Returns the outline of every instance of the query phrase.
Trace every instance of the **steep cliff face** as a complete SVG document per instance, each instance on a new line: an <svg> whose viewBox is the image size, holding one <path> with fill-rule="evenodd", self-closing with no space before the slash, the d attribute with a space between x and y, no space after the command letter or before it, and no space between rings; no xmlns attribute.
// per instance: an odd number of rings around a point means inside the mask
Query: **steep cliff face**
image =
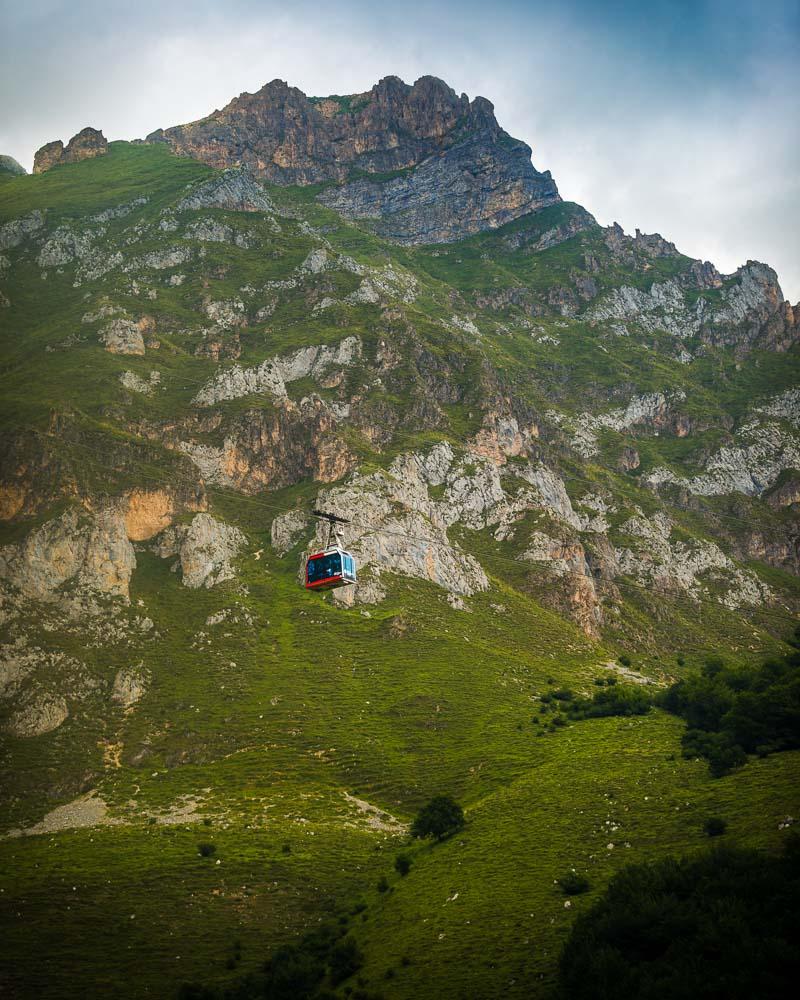
<svg viewBox="0 0 800 1000"><path fill-rule="evenodd" d="M548 172L538 173L530 163L531 149L502 130L496 121L491 103L480 96L471 101L434 77L422 77L411 87L396 77L386 77L363 95L314 99L276 79L254 94L243 94L220 111L197 122L151 133L147 141L168 143L176 152L194 157L217 168L244 164L265 180L278 184L311 184L333 182L342 186L326 189L319 199L347 217L374 219L376 232L405 243L444 242L500 225L560 200L555 183Z"/></svg>

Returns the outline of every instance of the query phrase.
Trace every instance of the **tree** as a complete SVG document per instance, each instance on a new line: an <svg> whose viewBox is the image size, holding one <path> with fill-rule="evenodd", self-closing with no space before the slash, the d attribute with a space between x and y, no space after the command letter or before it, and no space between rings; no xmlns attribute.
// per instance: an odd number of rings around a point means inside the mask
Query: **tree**
<svg viewBox="0 0 800 1000"><path fill-rule="evenodd" d="M692 859L665 859L652 864L623 868L594 905L577 919L560 958L561 994L572 1000L737 1000L777 1000L796 991L798 966L796 942L800 908L800 850L789 840L782 858L751 851L717 850Z"/></svg>
<svg viewBox="0 0 800 1000"><path fill-rule="evenodd" d="M402 876L406 876L409 872L411 868L411 861L408 855L403 853L396 855L394 866L396 871Z"/></svg>
<svg viewBox="0 0 800 1000"><path fill-rule="evenodd" d="M411 829L412 836L416 838L435 837L439 842L465 826L464 814L460 805L451 797L447 795L438 795L433 798L421 809L413 823Z"/></svg>

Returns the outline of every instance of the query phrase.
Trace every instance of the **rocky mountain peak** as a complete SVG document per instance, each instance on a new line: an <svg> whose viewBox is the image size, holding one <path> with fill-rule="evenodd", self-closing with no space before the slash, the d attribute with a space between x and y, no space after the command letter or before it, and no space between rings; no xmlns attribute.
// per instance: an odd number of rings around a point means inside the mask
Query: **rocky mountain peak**
<svg viewBox="0 0 800 1000"><path fill-rule="evenodd" d="M35 154L34 161L33 174L39 174L59 164L77 162L107 153L108 143L102 131L90 127L86 127L71 138L65 148L62 140L56 140L42 146Z"/></svg>
<svg viewBox="0 0 800 1000"><path fill-rule="evenodd" d="M368 219L377 233L407 244L445 242L498 226L561 200L550 172L541 173L532 166L530 147L506 134L496 120L492 103L481 97L458 96L442 79L424 75L411 86L395 76L387 76L363 94L309 97L280 79L271 81L254 94L243 93L224 108L199 121L153 132L146 141L168 143L176 153L196 158L216 168L246 165L259 178L281 185L328 184L319 199L347 217Z"/></svg>

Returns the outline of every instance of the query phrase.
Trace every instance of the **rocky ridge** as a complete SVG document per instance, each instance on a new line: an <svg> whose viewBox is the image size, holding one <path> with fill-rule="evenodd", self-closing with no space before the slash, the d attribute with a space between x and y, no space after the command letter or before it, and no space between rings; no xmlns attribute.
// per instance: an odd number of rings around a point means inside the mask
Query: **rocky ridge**
<svg viewBox="0 0 800 1000"><path fill-rule="evenodd" d="M447 242L487 228L492 228L561 200L549 172L539 173L531 166L529 147L507 135L497 124L491 103L483 98L458 97L445 83L433 77L422 77L411 87L396 77L386 77L365 94L344 98L312 99L280 80L271 81L255 94L242 94L223 109L197 122L151 133L146 141L168 143L179 154L192 156L219 169L242 164L258 176L276 184L315 184L333 181L340 186L323 191L319 199L347 217L375 220L375 231L404 243Z"/></svg>
<svg viewBox="0 0 800 1000"><path fill-rule="evenodd" d="M59 165L79 162L83 160L106 154L108 149L108 143L102 132L90 127L86 127L71 138L65 148L62 140L56 140L43 146L35 153L33 169L33 174L40 174Z"/></svg>

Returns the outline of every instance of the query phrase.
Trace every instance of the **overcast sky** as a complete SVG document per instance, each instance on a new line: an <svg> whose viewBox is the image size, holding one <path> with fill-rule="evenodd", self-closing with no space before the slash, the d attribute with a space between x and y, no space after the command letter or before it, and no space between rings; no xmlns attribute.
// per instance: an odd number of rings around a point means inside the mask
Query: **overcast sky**
<svg viewBox="0 0 800 1000"><path fill-rule="evenodd" d="M350 0L320 4L243 0L128 0L0 0L0 149L30 169L35 149L49 140L69 137L87 124L101 128L109 139L141 137L156 128L193 120L278 76L312 95L361 92L385 75L395 74L410 82L427 73L443 77L456 91L490 98L503 127L532 146L534 166L552 171L563 197L583 203L604 225L616 220L627 230L659 231L692 256L711 260L726 273L752 258L775 266L787 298L800 300L800 0L695 0L516 2L510 0L379 4Z"/></svg>

